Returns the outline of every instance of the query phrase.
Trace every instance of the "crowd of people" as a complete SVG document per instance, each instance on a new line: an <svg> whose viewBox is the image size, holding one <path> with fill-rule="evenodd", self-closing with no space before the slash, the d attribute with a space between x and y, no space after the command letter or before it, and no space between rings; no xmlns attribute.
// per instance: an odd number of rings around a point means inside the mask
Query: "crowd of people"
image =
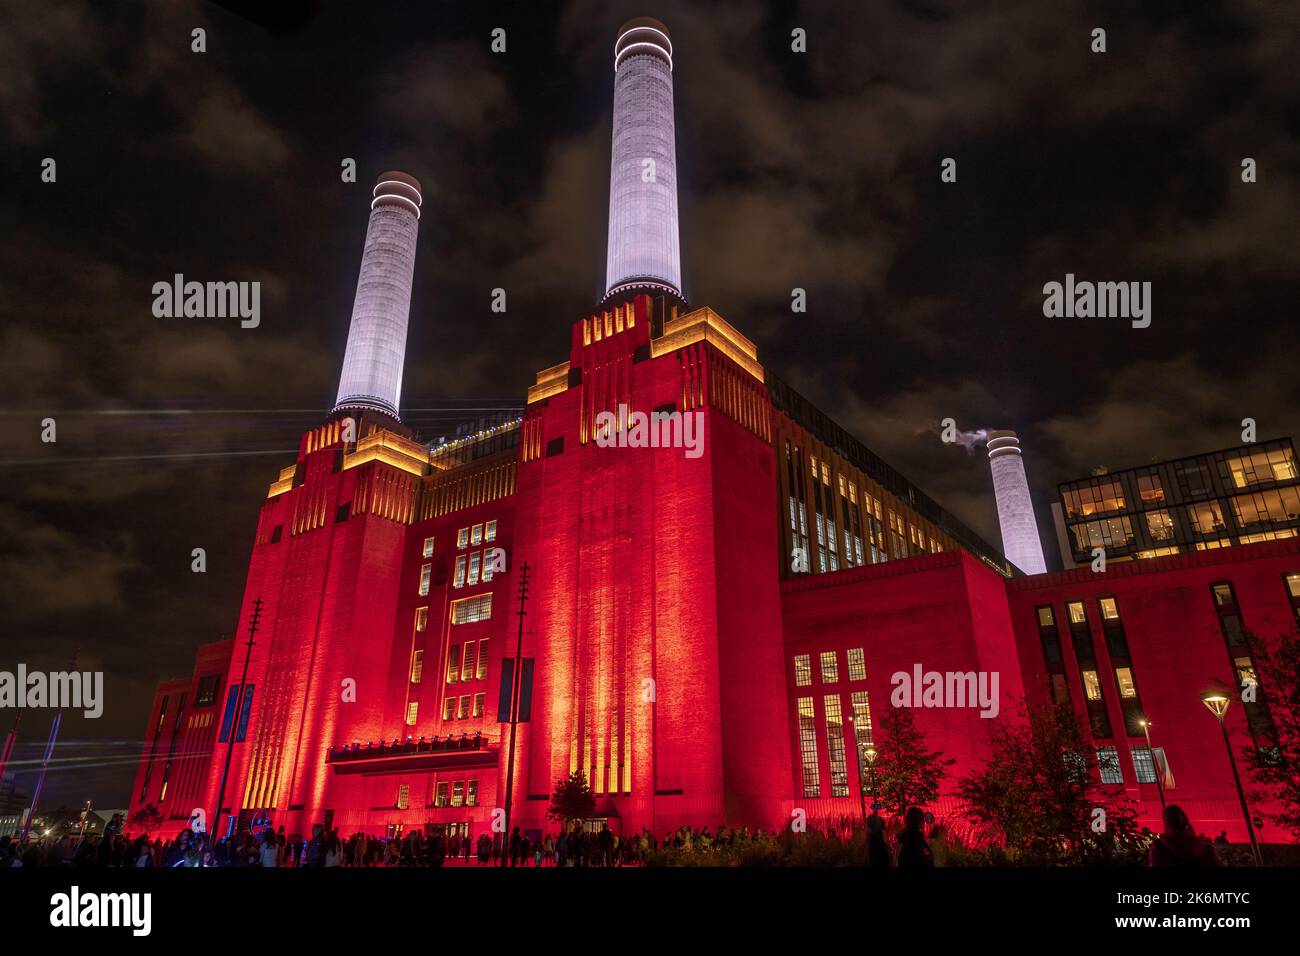
<svg viewBox="0 0 1300 956"><path fill-rule="evenodd" d="M778 851L799 837L790 831L781 832L722 827L715 831L684 826L658 839L647 830L622 836L605 825L594 831L578 822L563 826L557 832L530 836L514 826L509 835L481 833L476 839L466 834L413 831L388 838L356 832L346 839L317 823L309 839L291 838L269 826L232 837L213 840L207 834L187 828L171 841L125 834L120 814L114 816L102 835L61 834L17 840L10 836L0 837L0 867L440 867L450 862L462 865L525 867L605 867L645 865L652 854L685 853L722 856L751 848ZM935 866L923 809L911 807L890 839L885 819L874 813L867 819L863 864L874 867L922 868ZM1214 845L1227 845L1226 833L1212 843L1197 835L1182 808L1172 805L1164 810L1164 832L1151 841L1148 862L1153 867L1196 867L1221 865ZM857 832L850 821L821 831L830 840L849 844Z"/></svg>

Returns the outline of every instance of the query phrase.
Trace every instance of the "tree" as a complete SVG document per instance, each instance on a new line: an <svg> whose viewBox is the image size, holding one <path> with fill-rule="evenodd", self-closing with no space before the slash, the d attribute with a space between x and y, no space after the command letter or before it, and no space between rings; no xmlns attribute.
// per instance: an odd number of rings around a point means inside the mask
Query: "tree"
<svg viewBox="0 0 1300 956"><path fill-rule="evenodd" d="M957 791L967 814L990 842L1007 846L1022 862L1038 865L1118 862L1125 856L1133 858L1142 850L1136 827L1136 807L1123 794L1123 788L1099 784L1098 762L1090 738L1086 738L1069 704L1029 714L1025 720L994 726L992 737L992 755L983 767L960 780Z"/></svg>
<svg viewBox="0 0 1300 956"><path fill-rule="evenodd" d="M566 778L559 779L556 783L547 816L563 823L566 827L571 821L584 820L592 816L595 810L595 798L582 771L575 771Z"/></svg>
<svg viewBox="0 0 1300 956"><path fill-rule="evenodd" d="M137 832L147 837L155 830L163 825L163 816L157 807L151 803L147 803L129 815L128 820L128 826L132 832Z"/></svg>
<svg viewBox="0 0 1300 956"><path fill-rule="evenodd" d="M1293 837L1300 838L1300 631L1290 630L1268 642L1251 634L1249 638L1258 682L1254 689L1259 703L1267 707L1267 715L1272 726L1273 747L1261 750L1253 745L1245 749L1245 761L1256 781L1264 786L1264 796L1276 802L1281 810L1268 814L1270 820L1290 832Z"/></svg>
<svg viewBox="0 0 1300 956"><path fill-rule="evenodd" d="M948 767L955 763L954 759L943 759L943 751L927 749L924 734L917 728L910 708L890 707L878 724L877 757L874 766L875 790L877 798L888 812L903 815L909 806L932 803L937 800Z"/></svg>

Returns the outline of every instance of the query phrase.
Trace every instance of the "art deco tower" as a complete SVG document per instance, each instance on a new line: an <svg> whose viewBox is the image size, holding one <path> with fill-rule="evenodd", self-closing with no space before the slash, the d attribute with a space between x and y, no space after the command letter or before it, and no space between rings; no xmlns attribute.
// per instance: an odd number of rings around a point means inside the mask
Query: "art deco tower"
<svg viewBox="0 0 1300 956"><path fill-rule="evenodd" d="M1027 574L1043 574L1046 570L1042 549L1017 435L1013 430L990 430L987 442L1005 557Z"/></svg>
<svg viewBox="0 0 1300 956"><path fill-rule="evenodd" d="M666 26L655 19L639 18L627 22L620 30L614 48L614 96L607 263L606 296L636 288L682 297L678 225L672 69L672 46Z"/></svg>
<svg viewBox="0 0 1300 956"><path fill-rule="evenodd" d="M347 409L376 410L397 418L401 387L418 229L422 199L420 182L408 174L392 171L381 174L375 188L335 410Z"/></svg>

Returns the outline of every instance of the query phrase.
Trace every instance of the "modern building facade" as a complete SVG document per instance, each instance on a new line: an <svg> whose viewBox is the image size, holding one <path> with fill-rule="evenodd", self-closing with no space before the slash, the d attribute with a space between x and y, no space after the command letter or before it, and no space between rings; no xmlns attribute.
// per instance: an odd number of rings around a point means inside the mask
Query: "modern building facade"
<svg viewBox="0 0 1300 956"><path fill-rule="evenodd" d="M202 648L192 677L160 685L131 806L160 805L173 833L200 814L222 833L266 817L295 835L314 826L392 835L415 827L477 835L499 825L508 798L513 826L540 832L556 781L580 770L597 796L596 823L661 834L683 824L784 828L799 811L809 820L856 817L863 782L857 757L891 698L892 675L922 670L997 675L997 716L967 706L918 709L915 718L930 743L956 760L936 811L955 816L955 781L987 759L993 727L1017 716L1020 700L1066 694L1091 716L1092 670L1110 725L1090 724L1099 746L1133 759L1123 722L1129 687L1139 686L1180 786L1217 814L1218 771L1200 769L1219 732L1181 706L1208 676L1233 681L1241 648L1204 633L1193 643L1143 601L1230 581L1248 619L1296 615L1282 592L1300 577L1300 541L1188 556L1189 566L1136 563L1097 581L1065 574L1024 577L1001 555L774 375L752 340L711 308L686 306L676 262L676 189L672 181L671 240L636 217L639 203L670 209L662 189L623 207L618 138L625 127L668 125L652 142L668 150L671 142L671 44L661 23L634 20L618 34L608 295L569 327L567 357L536 375L522 418L456 442L424 443L398 417L398 374L350 361L361 321L371 354L392 356L404 348L406 301L383 306L403 321L381 322L362 306L363 265L338 407L305 435L260 507L236 639ZM1063 623L1068 602L1082 602L1100 629L1108 598L1121 610L1125 642L1044 656L1042 606ZM645 234L655 266L614 265ZM1222 604L1187 618L1201 628L1224 621ZM522 711L511 758L509 712L516 698ZM652 102L642 103L625 84L649 84ZM404 234L414 239L413 211L401 207ZM1162 672L1166 655L1181 655L1175 677ZM245 634L255 606L261 608L251 648ZM1235 735L1246 733L1239 708L1229 718ZM1237 832L1226 811L1211 824Z"/></svg>
<svg viewBox="0 0 1300 956"><path fill-rule="evenodd" d="M1293 537L1300 533L1300 476L1291 439L1283 438L1102 474L1061 484L1053 512L1062 558L1067 568L1092 563L1094 549L1104 548L1107 562L1150 558Z"/></svg>

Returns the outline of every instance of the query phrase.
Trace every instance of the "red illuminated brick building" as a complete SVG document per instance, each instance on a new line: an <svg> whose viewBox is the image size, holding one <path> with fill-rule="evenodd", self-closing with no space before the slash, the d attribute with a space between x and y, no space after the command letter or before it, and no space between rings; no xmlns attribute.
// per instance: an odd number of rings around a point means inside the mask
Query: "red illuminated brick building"
<svg viewBox="0 0 1300 956"><path fill-rule="evenodd" d="M988 756L992 726L1015 718L1020 701L1070 700L1091 727L1106 773L1143 801L1147 826L1159 810L1152 767L1159 765L1201 830L1245 838L1218 727L1196 696L1215 680L1232 687L1243 672L1237 631L1298 626L1300 538L1059 573L1027 577L768 370L755 344L710 308L692 308L664 276L614 277L604 303L571 326L567 359L537 374L522 418L458 442L425 445L396 417L400 362L409 278L421 199L415 178L387 173L377 185L339 405L278 475L258 516L236 640L203 646L191 679L160 684L130 806L159 805L173 834L200 808L209 821L268 817L294 835L316 824L382 834L418 827L482 833L505 802L508 737L500 690L516 652L520 566L530 570L522 639L531 713L517 733L512 823L538 832L556 780L581 769L598 797L597 816L617 829L665 832L682 824L784 827L798 808L815 820L858 815L857 743L871 741L871 717L890 705L891 675L902 670L997 673L1000 714L986 719L974 708L917 709L915 720L932 745L956 760L936 812L954 815L953 785ZM637 117L636 83L664 82L654 59L671 53L663 24L634 20L619 37L615 135ZM703 430L698 456L678 447L608 447L607 412L630 435L630 412L697 415ZM1152 721L1154 760L1128 725L1139 710ZM244 683L246 627L258 598L263 608ZM1238 743L1252 740L1242 706L1227 715ZM620 255L633 259L625 238L650 225L622 225ZM218 794L228 753L232 761L218 818ZM367 292L399 277L387 298ZM376 340L398 360L369 354Z"/></svg>

